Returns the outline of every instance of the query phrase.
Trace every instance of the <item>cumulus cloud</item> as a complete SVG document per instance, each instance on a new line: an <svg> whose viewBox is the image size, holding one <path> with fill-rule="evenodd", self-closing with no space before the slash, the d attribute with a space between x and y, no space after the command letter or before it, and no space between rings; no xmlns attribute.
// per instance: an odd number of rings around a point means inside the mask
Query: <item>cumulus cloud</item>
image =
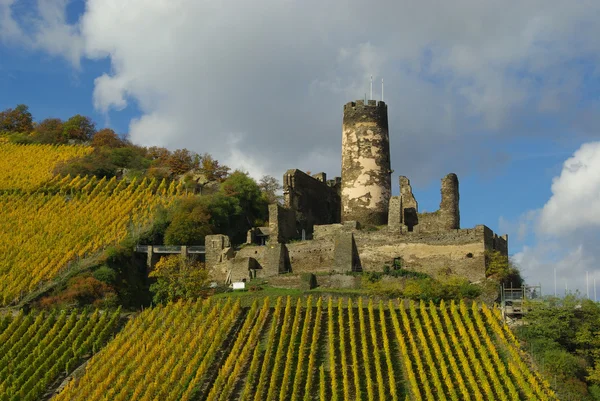
<svg viewBox="0 0 600 401"><path fill-rule="evenodd" d="M548 294L554 292L554 273L556 269L558 294L564 294L565 285L572 290L579 289L583 295L588 291L586 277L590 277L589 285L592 292L593 279L595 277L600 291L600 249L598 245L600 238L600 142L592 142L584 144L565 161L560 175L553 179L551 197L540 209L526 212L515 223L501 219L501 227L513 232L520 231L524 236L530 233L535 235L533 244L525 247L513 256L526 277L534 282L540 281Z"/></svg>
<svg viewBox="0 0 600 401"><path fill-rule="evenodd" d="M110 58L111 69L96 79L93 102L98 110L109 115L133 104L142 112L130 125L130 137L140 144L161 144L171 148L187 147L236 164L235 149L242 150L245 158L261 164L249 168L279 176L288 168L297 167L339 175L342 104L368 94L368 76L376 76L375 97L380 97L379 78L386 78L385 98L389 106L393 170L411 177L416 184L454 172L491 167L494 162L486 138L519 134L519 119L544 118L544 113L576 111L584 75L578 60L597 62L600 28L594 19L600 9L599 2L511 1L498 3L463 0L448 2L385 1L372 3L362 1L272 0L230 0L219 2L204 0L87 0L85 10L78 21L70 25L65 19L66 0L40 0L27 26L16 24L13 12L23 0L0 0L0 31L4 37L18 38L32 47L63 55L77 66L81 57L95 59ZM227 139L233 135L239 139L233 149Z"/></svg>
<svg viewBox="0 0 600 401"><path fill-rule="evenodd" d="M559 235L570 235L575 231L587 228L600 228L600 142L585 143L568 159L564 162L562 171L559 177L554 178L552 185L552 195L541 211L539 231L544 234Z"/></svg>

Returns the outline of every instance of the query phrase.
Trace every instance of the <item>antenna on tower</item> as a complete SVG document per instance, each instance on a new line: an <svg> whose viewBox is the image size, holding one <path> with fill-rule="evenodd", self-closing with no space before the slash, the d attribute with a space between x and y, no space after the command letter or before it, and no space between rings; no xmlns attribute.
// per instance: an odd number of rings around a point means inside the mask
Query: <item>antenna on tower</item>
<svg viewBox="0 0 600 401"><path fill-rule="evenodd" d="M373 99L373 77L371 74L370 79L370 96L369 100Z"/></svg>
<svg viewBox="0 0 600 401"><path fill-rule="evenodd" d="M382 77L381 82L381 100L383 103L384 99L384 81Z"/></svg>
<svg viewBox="0 0 600 401"><path fill-rule="evenodd" d="M590 299L589 292L589 271L586 271L586 296L589 300Z"/></svg>

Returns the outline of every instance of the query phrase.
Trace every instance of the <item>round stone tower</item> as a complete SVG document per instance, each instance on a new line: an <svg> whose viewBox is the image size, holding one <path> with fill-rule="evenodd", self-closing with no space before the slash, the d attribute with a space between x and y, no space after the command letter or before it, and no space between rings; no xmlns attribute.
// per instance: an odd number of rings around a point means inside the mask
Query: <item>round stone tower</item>
<svg viewBox="0 0 600 401"><path fill-rule="evenodd" d="M442 221L442 225L445 230L460 229L459 192L459 182L456 174L451 173L442 178L441 193L441 201L439 210Z"/></svg>
<svg viewBox="0 0 600 401"><path fill-rule="evenodd" d="M391 194L391 179L388 122L387 105L382 101L369 100L366 104L361 100L344 105L342 145L341 192L341 222L356 220L362 224L375 225L382 225L387 223L389 201Z"/></svg>

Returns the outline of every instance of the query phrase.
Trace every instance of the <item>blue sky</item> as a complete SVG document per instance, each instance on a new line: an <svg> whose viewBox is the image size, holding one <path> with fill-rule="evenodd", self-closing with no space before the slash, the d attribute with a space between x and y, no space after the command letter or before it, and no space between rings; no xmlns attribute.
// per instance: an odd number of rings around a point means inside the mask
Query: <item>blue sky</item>
<svg viewBox="0 0 600 401"><path fill-rule="evenodd" d="M556 0L491 4L465 0L457 3L383 1L375 7L359 1L339 2L258 0L250 5L241 0L218 3L205 1L111 0L0 0L0 109L27 103L36 120L82 114L92 117L99 128L108 126L142 144L209 152L228 165L245 169L258 178L265 173L280 177L288 167L339 175L342 105L368 93L368 76L375 75L374 98L380 98L379 81L385 77L394 174L410 177L421 211L438 209L440 178L452 171L459 175L462 227L486 224L499 234L509 233L510 250L530 281L548 283L548 275L557 267L559 279L574 281L570 288L583 288L582 273L591 270L600 279L600 252L587 240L600 234L600 185L593 170L600 118L598 54L600 29L594 18L600 6L590 2L566 3Z"/></svg>

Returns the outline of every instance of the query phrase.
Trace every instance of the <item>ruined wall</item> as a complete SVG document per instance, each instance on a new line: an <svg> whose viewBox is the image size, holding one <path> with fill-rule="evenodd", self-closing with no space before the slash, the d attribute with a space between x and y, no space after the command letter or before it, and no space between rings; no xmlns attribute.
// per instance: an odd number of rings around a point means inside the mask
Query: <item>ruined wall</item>
<svg viewBox="0 0 600 401"><path fill-rule="evenodd" d="M493 251L499 251L503 255L508 256L508 235L497 236L492 230L485 226L484 231L484 242L486 250Z"/></svg>
<svg viewBox="0 0 600 401"><path fill-rule="evenodd" d="M459 230L454 230L438 233L423 233L411 232L398 236L391 236L384 231L374 232L356 232L355 237L362 267L366 271L381 271L384 265L391 266L395 258L402 258L403 268L421 272L436 276L458 275L466 278L473 282L485 279L485 263L484 226L478 226L473 229Z"/></svg>
<svg viewBox="0 0 600 401"><path fill-rule="evenodd" d="M450 173L441 179L441 200L439 210L434 212L418 213L418 206L411 189L409 180L405 177L400 177L401 201L401 205L403 222L403 231L413 231L419 233L434 233L459 229L460 225L459 197L459 183L456 174Z"/></svg>
<svg viewBox="0 0 600 401"><path fill-rule="evenodd" d="M216 264L218 274L225 279L227 272L231 271L234 278L250 277L248 270L253 268L257 277L272 277L288 271L295 273L344 272L351 271L382 271L385 265L392 266L396 258L401 258L402 268L425 273L435 277L454 275L462 276L475 283L485 279L485 251L495 249L507 255L507 237L497 235L486 226L480 225L472 229L462 229L434 232L420 232L391 233L386 229L375 231L359 230L355 224L333 224L322 226L316 226L314 240L296 241L286 244L272 244L265 246L246 246L237 251L234 258L220 257L222 261ZM223 238L214 238L213 242L207 236L207 259L216 259L208 253L210 243L224 244ZM220 255L226 255L229 248L223 248Z"/></svg>
<svg viewBox="0 0 600 401"><path fill-rule="evenodd" d="M359 230L340 224L318 227L315 231L317 240L296 242L288 244L292 273L323 272L356 270L357 263L363 271L381 271L385 265L392 266L395 258L402 258L403 268L438 276L457 275L475 282L485 279L485 252L487 245L492 246L494 240L497 247L505 241L483 225L470 229L449 230L444 232L430 233L407 232L402 234L393 234L386 230L373 231ZM355 257L351 240L353 240L357 255Z"/></svg>
<svg viewBox="0 0 600 401"><path fill-rule="evenodd" d="M314 225L336 223L340 221L340 203L339 188L333 180L333 184L328 184L324 173L317 174L316 178L296 169L291 169L284 174L283 181L284 204L286 208L295 211L296 232L301 233L304 228L307 238L311 238Z"/></svg>
<svg viewBox="0 0 600 401"><path fill-rule="evenodd" d="M342 206L341 221L355 220L364 225L381 225L387 223L389 201L391 194L391 177L388 124L387 105L381 101L369 100L367 104L361 100L348 103L344 106L342 131L342 180L341 197Z"/></svg>
<svg viewBox="0 0 600 401"><path fill-rule="evenodd" d="M321 272L329 272L334 270L334 252L335 250L334 235L327 238L295 242L287 244L292 273Z"/></svg>
<svg viewBox="0 0 600 401"><path fill-rule="evenodd" d="M414 231L414 227L419 224L417 212L418 212L418 204L412 192L412 188L410 184L410 180L404 176L399 176L400 200L400 215L403 231Z"/></svg>
<svg viewBox="0 0 600 401"><path fill-rule="evenodd" d="M277 242L284 243L299 236L296 225L296 215L294 211L276 204L269 204L269 242Z"/></svg>
<svg viewBox="0 0 600 401"><path fill-rule="evenodd" d="M413 231L419 233L431 233L443 231L445 230L444 225L444 221L441 214L439 210L438 211L432 212L417 213L418 224L414 227Z"/></svg>
<svg viewBox="0 0 600 401"><path fill-rule="evenodd" d="M232 270L234 253L229 237L225 235L217 234L215 235L207 235L205 238L205 251L206 249L205 259L206 267L212 280L223 282L226 280L228 272Z"/></svg>
<svg viewBox="0 0 600 401"><path fill-rule="evenodd" d="M389 201L388 218L388 231L395 233L401 233L403 230L402 212L401 201L401 196L392 196Z"/></svg>

